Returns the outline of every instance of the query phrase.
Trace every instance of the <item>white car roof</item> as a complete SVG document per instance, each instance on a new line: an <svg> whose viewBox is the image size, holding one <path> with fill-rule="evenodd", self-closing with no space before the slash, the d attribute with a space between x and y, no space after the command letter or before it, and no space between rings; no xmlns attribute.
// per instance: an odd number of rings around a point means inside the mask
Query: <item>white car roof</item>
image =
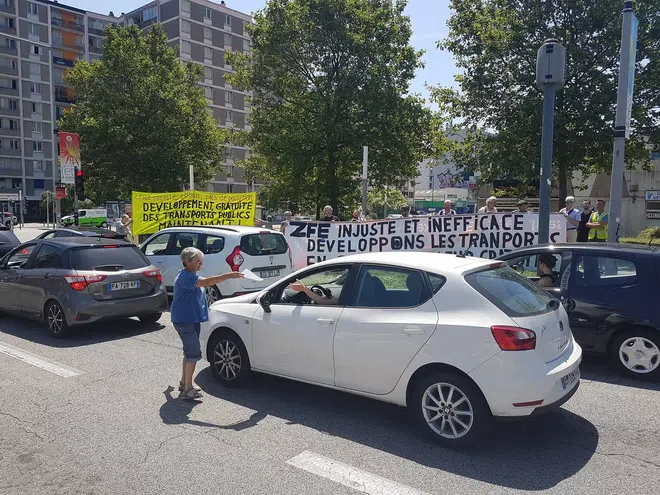
<svg viewBox="0 0 660 495"><path fill-rule="evenodd" d="M160 230L158 233L169 232L198 232L207 234L232 233L241 235L250 234L271 233L281 235L279 232L261 227L228 225L226 226L191 226L171 227Z"/></svg>
<svg viewBox="0 0 660 495"><path fill-rule="evenodd" d="M474 257L466 257L449 254L426 252L384 252L380 253L368 253L345 256L324 262L322 263L334 264L346 262L384 264L395 266L428 271L436 271L440 272L453 271L462 273L466 271L488 266L494 263L501 264L503 263L500 261Z"/></svg>

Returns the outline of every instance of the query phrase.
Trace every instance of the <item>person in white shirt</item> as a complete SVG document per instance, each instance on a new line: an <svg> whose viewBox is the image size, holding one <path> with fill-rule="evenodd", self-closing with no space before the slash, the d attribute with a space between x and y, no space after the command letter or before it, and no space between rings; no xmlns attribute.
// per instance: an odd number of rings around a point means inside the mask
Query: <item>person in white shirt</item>
<svg viewBox="0 0 660 495"><path fill-rule="evenodd" d="M567 196L565 202L566 206L559 211L559 213L563 214L566 219L566 228L567 230L566 241L570 243L577 242L577 230L581 220L581 214L578 210L574 208L575 200L574 196Z"/></svg>
<svg viewBox="0 0 660 495"><path fill-rule="evenodd" d="M497 213L498 211L496 206L497 204L497 198L493 196L492 196L488 198L486 202L486 206L482 207L478 210L478 213Z"/></svg>
<svg viewBox="0 0 660 495"><path fill-rule="evenodd" d="M444 208L437 213L437 215L441 216L448 215L455 215L456 211L452 208L452 204L451 200L446 200L444 203Z"/></svg>

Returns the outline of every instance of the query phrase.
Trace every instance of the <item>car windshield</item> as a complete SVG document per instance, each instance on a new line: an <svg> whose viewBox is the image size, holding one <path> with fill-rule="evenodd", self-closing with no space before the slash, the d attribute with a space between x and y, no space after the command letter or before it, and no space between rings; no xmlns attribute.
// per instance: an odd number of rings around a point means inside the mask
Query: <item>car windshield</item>
<svg viewBox="0 0 660 495"><path fill-rule="evenodd" d="M240 248L243 253L251 256L274 255L283 254L287 253L288 247L287 243L283 235L267 232L266 233L252 234L241 236Z"/></svg>
<svg viewBox="0 0 660 495"><path fill-rule="evenodd" d="M124 245L100 246L86 246L82 248L74 249L71 255L71 268L78 270L88 270L101 269L101 267L114 267L115 269L130 270L147 267L151 264L146 257L134 246L130 244Z"/></svg>
<svg viewBox="0 0 660 495"><path fill-rule="evenodd" d="M555 299L539 286L507 266L501 266L496 268L475 272L467 275L465 279L473 288L510 317L517 317L537 315L554 310L549 303Z"/></svg>

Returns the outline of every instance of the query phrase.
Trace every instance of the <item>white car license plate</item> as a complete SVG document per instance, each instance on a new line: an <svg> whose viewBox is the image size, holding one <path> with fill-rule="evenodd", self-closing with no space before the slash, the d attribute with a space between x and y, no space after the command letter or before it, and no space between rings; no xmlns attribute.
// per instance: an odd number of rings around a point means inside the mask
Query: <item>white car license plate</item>
<svg viewBox="0 0 660 495"><path fill-rule="evenodd" d="M268 270L266 271L261 271L260 273L260 277L263 278L269 278L276 277L280 276L280 270Z"/></svg>
<svg viewBox="0 0 660 495"><path fill-rule="evenodd" d="M563 390L565 390L574 383L579 380L580 374L579 368L576 368L575 370L561 378L561 382L562 384Z"/></svg>
<svg viewBox="0 0 660 495"><path fill-rule="evenodd" d="M131 289L140 288L140 281L128 281L126 282L114 282L108 284L108 289L111 291Z"/></svg>

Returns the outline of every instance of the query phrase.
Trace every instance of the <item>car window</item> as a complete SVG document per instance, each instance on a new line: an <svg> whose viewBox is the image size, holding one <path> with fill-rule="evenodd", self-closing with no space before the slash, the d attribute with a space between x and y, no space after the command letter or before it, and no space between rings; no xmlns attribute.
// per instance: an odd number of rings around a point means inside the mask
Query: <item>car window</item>
<svg viewBox="0 0 660 495"><path fill-rule="evenodd" d="M354 306L377 308L401 308L417 306L429 299L430 295L422 273L418 271L387 267L362 266L358 275L354 300Z"/></svg>
<svg viewBox="0 0 660 495"><path fill-rule="evenodd" d="M172 250L168 254L179 256L183 250L188 247L197 247L200 235L201 234L190 232L179 232L174 234L176 235L174 243Z"/></svg>
<svg viewBox="0 0 660 495"><path fill-rule="evenodd" d="M320 295L322 294L331 299L339 299L342 292L351 266L339 266L325 269L312 271L305 275L299 276L299 280L303 282L306 286ZM283 286L279 298L278 303L298 304L310 302L308 297L304 294L289 290L287 286L295 280L289 280ZM319 286L314 289L313 286ZM323 288L322 291L319 287Z"/></svg>
<svg viewBox="0 0 660 495"><path fill-rule="evenodd" d="M217 236L213 235L208 235L203 238L200 248L205 255L210 254L216 254L220 253L224 250L225 242L224 237Z"/></svg>
<svg viewBox="0 0 660 495"><path fill-rule="evenodd" d="M87 215L85 214L88 213L84 210L79 210L79 217L83 217Z"/></svg>
<svg viewBox="0 0 660 495"><path fill-rule="evenodd" d="M578 257L576 261L576 276L575 285L578 287L591 287L621 285L627 285L636 282L637 269L634 262L626 259L591 255L583 256Z"/></svg>
<svg viewBox="0 0 660 495"><path fill-rule="evenodd" d="M143 252L148 256L154 256L163 255L167 254L167 248L171 238L173 234L169 233L163 233L155 237L150 241L143 246Z"/></svg>
<svg viewBox="0 0 660 495"><path fill-rule="evenodd" d="M541 274L539 270L539 265L538 261L539 253L515 258L508 261L509 266L522 275L528 278L538 279ZM562 253L546 253L552 255L555 259L556 263L553 270L559 274L562 262Z"/></svg>
<svg viewBox="0 0 660 495"><path fill-rule="evenodd" d="M24 268L32 253L36 246L36 244L33 244L24 246L17 250L11 255L7 259L7 268Z"/></svg>
<svg viewBox="0 0 660 495"><path fill-rule="evenodd" d="M445 278L439 275L429 273L428 275L432 290L433 294L436 294L444 284L445 284L446 280Z"/></svg>
<svg viewBox="0 0 660 495"><path fill-rule="evenodd" d="M80 237L84 235L81 233L64 230L56 231L55 236L57 238Z"/></svg>
<svg viewBox="0 0 660 495"><path fill-rule="evenodd" d="M469 274L464 278L474 289L510 317L530 316L544 313L552 310L549 304L554 298L540 286L507 266L502 266Z"/></svg>
<svg viewBox="0 0 660 495"><path fill-rule="evenodd" d="M54 246L43 244L36 254L31 267L33 269L60 268L61 264L61 250Z"/></svg>
<svg viewBox="0 0 660 495"><path fill-rule="evenodd" d="M40 239L51 239L55 237L58 233L57 231L51 231L53 232L49 232L41 236Z"/></svg>
<svg viewBox="0 0 660 495"><path fill-rule="evenodd" d="M71 253L71 268L78 270L102 270L110 266L114 270L133 270L147 267L151 264L145 257L142 252L133 245L126 243L125 244L108 246L109 245L89 246L73 249Z"/></svg>
<svg viewBox="0 0 660 495"><path fill-rule="evenodd" d="M245 235L241 237L240 246L241 251L246 254L252 256L278 255L287 253L288 249L288 245L283 235L266 231L263 233Z"/></svg>

